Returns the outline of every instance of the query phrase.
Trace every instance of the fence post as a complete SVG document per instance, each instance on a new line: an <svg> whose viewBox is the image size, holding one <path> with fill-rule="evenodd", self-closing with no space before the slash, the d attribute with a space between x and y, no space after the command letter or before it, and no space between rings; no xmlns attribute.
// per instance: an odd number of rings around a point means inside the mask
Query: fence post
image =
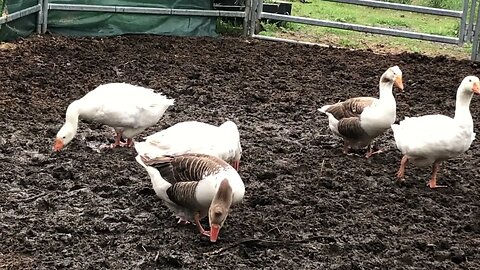
<svg viewBox="0 0 480 270"><path fill-rule="evenodd" d="M259 21L262 17L263 7L263 0L258 0L258 7L257 14L257 18Z"/></svg>
<svg viewBox="0 0 480 270"><path fill-rule="evenodd" d="M36 31L38 34L41 33L41 27L43 19L43 0L38 0L38 5L40 5L40 10L37 15L36 30Z"/></svg>
<svg viewBox="0 0 480 270"><path fill-rule="evenodd" d="M473 61L477 61L478 59L479 42L480 32L480 7L477 13L477 18L476 22L473 42L472 47L471 60Z"/></svg>
<svg viewBox="0 0 480 270"><path fill-rule="evenodd" d="M244 22L243 29L244 27L243 36L245 37L249 36L250 20L252 4L252 0L246 0L245 3L245 8L244 12L245 12Z"/></svg>
<svg viewBox="0 0 480 270"><path fill-rule="evenodd" d="M463 9L461 18L460 23L458 38L458 45L463 45L463 44L465 40L466 19L467 19L469 4L469 0L464 0Z"/></svg>
<svg viewBox="0 0 480 270"><path fill-rule="evenodd" d="M258 0L252 0L252 4L250 20L250 24L248 36L252 38L255 33L255 31L258 14Z"/></svg>
<svg viewBox="0 0 480 270"><path fill-rule="evenodd" d="M49 1L47 0L41 0L43 1L42 6L42 20L43 20L41 29L41 33L46 33L47 29L48 19L48 15Z"/></svg>

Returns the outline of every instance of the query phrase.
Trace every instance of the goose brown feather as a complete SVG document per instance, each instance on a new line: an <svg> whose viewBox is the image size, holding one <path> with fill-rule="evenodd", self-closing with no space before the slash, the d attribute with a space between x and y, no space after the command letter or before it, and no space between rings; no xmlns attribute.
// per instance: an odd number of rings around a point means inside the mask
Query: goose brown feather
<svg viewBox="0 0 480 270"><path fill-rule="evenodd" d="M143 157L144 163L157 169L162 177L172 185L179 182L185 182L192 181L196 182L202 180L205 175L209 175L229 166L226 162L218 158L212 156L201 154L184 154L186 155L170 156L163 156L150 159Z"/></svg>
<svg viewBox="0 0 480 270"><path fill-rule="evenodd" d="M365 108L371 105L377 99L370 97L358 97L356 98L351 98L346 100L342 102L339 102L328 107L327 112L332 114L335 118L339 120L344 118L355 117L359 117Z"/></svg>
<svg viewBox="0 0 480 270"><path fill-rule="evenodd" d="M189 181L187 182L178 182L174 184L166 190L167 195L171 201L178 205L189 208L194 208L198 207L195 199L195 195L196 189L199 183L195 181Z"/></svg>
<svg viewBox="0 0 480 270"><path fill-rule="evenodd" d="M337 127L339 133L346 138L350 140L362 140L369 137L369 136L361 126L360 119L359 117L350 117L348 118L344 118L339 121Z"/></svg>

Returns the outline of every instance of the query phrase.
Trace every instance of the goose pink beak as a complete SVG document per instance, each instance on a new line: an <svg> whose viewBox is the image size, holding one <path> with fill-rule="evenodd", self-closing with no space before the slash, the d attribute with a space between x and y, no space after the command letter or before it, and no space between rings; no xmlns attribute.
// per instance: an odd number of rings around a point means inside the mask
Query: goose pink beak
<svg viewBox="0 0 480 270"><path fill-rule="evenodd" d="M55 141L53 148L53 151L57 152L61 150L64 146L64 145L63 141L57 138Z"/></svg>
<svg viewBox="0 0 480 270"><path fill-rule="evenodd" d="M210 230L210 240L211 242L215 242L217 241L220 230L220 226L217 224L212 224Z"/></svg>

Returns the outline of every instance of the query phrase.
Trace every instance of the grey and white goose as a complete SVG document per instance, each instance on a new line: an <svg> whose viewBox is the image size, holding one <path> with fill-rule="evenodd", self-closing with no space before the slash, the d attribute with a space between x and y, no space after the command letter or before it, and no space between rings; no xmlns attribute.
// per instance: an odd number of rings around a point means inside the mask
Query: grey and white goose
<svg viewBox="0 0 480 270"><path fill-rule="evenodd" d="M351 98L335 104L324 106L318 110L326 114L329 120L329 127L334 134L344 139L343 153L348 154L349 147L354 149L369 146L369 149L366 155L367 158L382 151L372 152L371 141L388 130L395 121L396 117L396 102L392 92L394 83L400 90L403 90L402 72L398 66L393 66L386 70L380 78L379 87L380 94L379 98L367 97L361 97Z"/></svg>
<svg viewBox="0 0 480 270"><path fill-rule="evenodd" d="M151 158L139 153L136 158L137 162L145 168L150 176L154 191L165 202L168 207L179 219L179 223L187 223L193 220L198 227L201 235L210 236L210 241L215 242L232 206L239 203L243 200L245 189L244 183L235 169L223 160L209 155L189 153L175 156L163 156ZM210 231L205 231L199 221L208 215L209 219Z"/></svg>

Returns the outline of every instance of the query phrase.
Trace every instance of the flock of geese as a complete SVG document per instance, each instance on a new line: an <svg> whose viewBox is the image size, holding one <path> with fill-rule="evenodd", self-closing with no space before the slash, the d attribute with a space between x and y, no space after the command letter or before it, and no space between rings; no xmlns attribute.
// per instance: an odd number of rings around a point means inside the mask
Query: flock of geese
<svg viewBox="0 0 480 270"><path fill-rule="evenodd" d="M115 142L101 148L134 147L137 153L136 160L147 172L151 180L156 195L161 198L178 219L179 223L195 223L201 234L209 237L211 242L215 242L232 206L241 202L245 193L245 186L238 172L242 153L238 128L234 122L228 121L219 126L195 121L181 122L147 137L143 141L134 143L133 138L158 122L169 107L174 105L174 100L147 88L123 83L110 83L99 86L68 106L66 113L66 121L57 134L53 147L53 151L60 151L73 139L77 131L79 118L100 123L113 127L116 133ZM394 124L396 117L396 103L393 93L394 85L403 92L402 72L398 66L388 68L379 80L379 98L367 97L358 97L322 107L318 110L328 116L329 127L333 134L343 138L344 143L343 152L348 155L350 149L368 148L366 158L383 151L373 151L372 141L389 129L393 130L396 145L403 155L397 175L402 180L408 160L419 167L433 165L432 175L428 184L430 188L444 187L437 185L437 173L441 162L464 153L470 146L474 139L473 122L469 107L473 93L480 94L480 82L478 77L472 76L465 77L457 90L455 114L454 119L440 114L406 118L398 124ZM208 215L210 230L205 230L199 221ZM122 137L126 137L126 143L122 142Z"/></svg>

